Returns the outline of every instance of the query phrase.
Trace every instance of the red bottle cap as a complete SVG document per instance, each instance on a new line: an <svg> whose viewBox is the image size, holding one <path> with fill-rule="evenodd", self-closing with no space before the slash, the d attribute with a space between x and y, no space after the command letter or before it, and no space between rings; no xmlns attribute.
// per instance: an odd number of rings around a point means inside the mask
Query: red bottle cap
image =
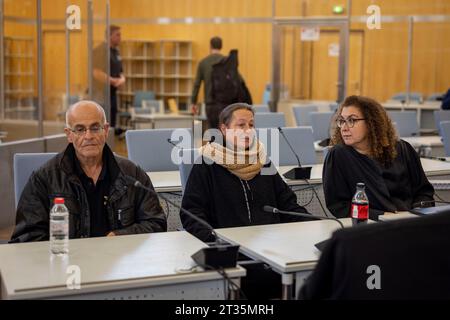
<svg viewBox="0 0 450 320"><path fill-rule="evenodd" d="M60 197L54 199L54 204L64 204L64 198Z"/></svg>

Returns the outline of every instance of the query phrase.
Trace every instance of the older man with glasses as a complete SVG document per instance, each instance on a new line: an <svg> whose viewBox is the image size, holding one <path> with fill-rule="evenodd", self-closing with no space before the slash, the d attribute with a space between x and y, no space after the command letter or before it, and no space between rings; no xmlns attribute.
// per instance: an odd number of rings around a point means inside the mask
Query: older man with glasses
<svg viewBox="0 0 450 320"><path fill-rule="evenodd" d="M127 177L132 177L148 187L152 188L151 182L145 172L127 159L114 155L106 143L109 129L103 108L93 101L80 101L69 108L66 114L66 126L65 131L69 144L64 152L60 153L32 174L21 196L17 210L16 226L11 242L41 241L49 239L49 212L53 204L53 199L57 197L65 197L65 204L69 211L69 238L79 238L109 236L166 231L166 218L157 197L127 184Z"/></svg>

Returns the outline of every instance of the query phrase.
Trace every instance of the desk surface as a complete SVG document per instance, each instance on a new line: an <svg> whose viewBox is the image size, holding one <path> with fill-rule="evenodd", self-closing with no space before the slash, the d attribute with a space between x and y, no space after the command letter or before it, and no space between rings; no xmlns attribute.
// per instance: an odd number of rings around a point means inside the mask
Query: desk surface
<svg viewBox="0 0 450 320"><path fill-rule="evenodd" d="M166 114L155 113L153 114L136 114L135 117L140 119L157 120L175 120L179 119L186 120L184 119L193 120L197 118L197 117L190 115L170 113Z"/></svg>
<svg viewBox="0 0 450 320"><path fill-rule="evenodd" d="M40 242L5 245L0 246L0 265L1 281L4 298L32 298L53 297L109 290L119 290L123 289L202 281L222 278L217 272L195 272L181 273L182 269L188 269L196 264L189 256L207 245L188 233L179 231L175 232L70 240L70 254L65 258L52 256L49 252L49 242ZM81 290L68 290L66 286L67 276L67 267L71 265L76 265L80 267L81 273ZM244 276L246 271L239 267L231 269L226 271L231 277Z"/></svg>
<svg viewBox="0 0 450 320"><path fill-rule="evenodd" d="M421 136L405 137L401 137L401 139L411 144L412 146L417 147L422 146L439 147L443 147L442 137L440 136L435 135L433 136Z"/></svg>
<svg viewBox="0 0 450 320"><path fill-rule="evenodd" d="M164 171L162 172L149 172L147 173L151 180L157 192L177 192L181 191L181 183L179 171ZM421 158L421 162L424 170L427 176L433 176L450 175L450 162ZM312 166L310 184L318 184L322 183L322 176L323 164L317 164ZM283 174L296 166L283 166L278 168L278 171L288 185L302 185L307 183L302 180L289 180L284 178Z"/></svg>
<svg viewBox="0 0 450 320"><path fill-rule="evenodd" d="M181 191L181 182L180 175L179 171L161 171L159 172L147 172L147 174L150 178L154 187L157 192L177 192ZM323 165L322 164L318 165L313 165L311 172L311 179L308 181L312 184L320 184L322 177L322 171ZM286 179L282 176L288 185L295 185L306 184L306 182L302 180L290 180ZM283 166L278 168L278 171L281 175L285 173L296 166ZM450 170L450 164L449 166L449 172Z"/></svg>
<svg viewBox="0 0 450 320"><path fill-rule="evenodd" d="M429 101L422 103L424 104L414 103L410 103L409 105L403 104L399 101L393 100L389 100L381 105L386 108L389 109L398 109L402 108L406 110L416 110L420 109L429 110L439 110L441 105L441 101L433 101L435 102Z"/></svg>
<svg viewBox="0 0 450 320"><path fill-rule="evenodd" d="M232 228L214 229L219 237L231 243L241 245L240 250L251 258L263 261L281 273L289 273L313 269L319 258L320 252L314 245L317 243L330 238L333 232L340 228L338 222L327 220L318 221L302 222ZM351 226L351 218L340 219L346 227Z"/></svg>
<svg viewBox="0 0 450 320"><path fill-rule="evenodd" d="M384 222L398 220L402 219L415 218L419 217L420 216L413 214L409 212L397 212L399 213L383 215L379 216L379 220L382 221L386 221Z"/></svg>

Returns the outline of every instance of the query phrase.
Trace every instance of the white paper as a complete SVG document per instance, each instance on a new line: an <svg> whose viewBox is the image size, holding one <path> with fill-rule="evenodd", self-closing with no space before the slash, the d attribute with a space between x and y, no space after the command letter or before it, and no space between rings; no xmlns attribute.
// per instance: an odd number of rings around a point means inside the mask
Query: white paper
<svg viewBox="0 0 450 320"><path fill-rule="evenodd" d="M318 41L320 38L320 28L318 27L311 28L303 27L305 28L301 28L301 41Z"/></svg>
<svg viewBox="0 0 450 320"><path fill-rule="evenodd" d="M328 55L331 57L338 57L339 55L339 44L337 43L330 43L328 47Z"/></svg>

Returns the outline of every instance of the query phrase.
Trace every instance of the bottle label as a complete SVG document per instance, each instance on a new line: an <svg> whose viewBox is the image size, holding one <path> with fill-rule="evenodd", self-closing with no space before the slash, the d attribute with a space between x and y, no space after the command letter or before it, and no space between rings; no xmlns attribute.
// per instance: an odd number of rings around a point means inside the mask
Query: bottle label
<svg viewBox="0 0 450 320"><path fill-rule="evenodd" d="M352 204L351 209L351 217L357 219L368 219L368 215L369 207L366 203L365 205L359 204Z"/></svg>

